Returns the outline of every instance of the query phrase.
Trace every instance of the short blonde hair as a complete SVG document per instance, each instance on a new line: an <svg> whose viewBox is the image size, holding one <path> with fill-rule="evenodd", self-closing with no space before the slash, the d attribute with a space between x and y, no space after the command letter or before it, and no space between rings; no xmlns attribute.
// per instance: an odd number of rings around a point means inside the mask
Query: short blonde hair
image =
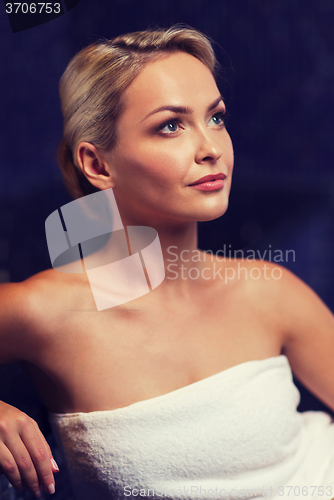
<svg viewBox="0 0 334 500"><path fill-rule="evenodd" d="M179 51L189 53L204 63L215 77L218 64L210 40L202 33L192 28L177 25L169 28L142 31L121 35L111 40L106 40L94 43L83 49L70 61L60 81L60 94L62 111L64 120L63 139L58 150L58 159L65 183L74 199L98 191L86 178L76 163L75 157L78 145L83 141L91 143L98 149L105 152L110 150L116 142L116 124L124 106L122 97L124 92L146 64L162 56Z"/></svg>

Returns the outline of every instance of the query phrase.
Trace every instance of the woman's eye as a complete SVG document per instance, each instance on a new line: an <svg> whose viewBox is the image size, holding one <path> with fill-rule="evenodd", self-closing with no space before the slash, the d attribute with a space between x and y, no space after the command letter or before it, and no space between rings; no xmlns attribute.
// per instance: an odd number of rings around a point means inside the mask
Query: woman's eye
<svg viewBox="0 0 334 500"><path fill-rule="evenodd" d="M163 133L168 134L177 132L179 127L179 122L175 120L170 120L159 127L159 131L160 131Z"/></svg>
<svg viewBox="0 0 334 500"><path fill-rule="evenodd" d="M225 112L220 112L215 114L210 118L209 123L212 122L213 125L222 125L224 122L226 118L226 112L224 111Z"/></svg>
<svg viewBox="0 0 334 500"><path fill-rule="evenodd" d="M165 122L161 125L158 127L158 131L165 135L170 135L174 134L180 130L180 126L181 124L180 120L176 119L172 119L170 120ZM227 115L226 111L221 111L223 112L218 112L213 115L210 119L209 121L209 125L213 125L220 126L224 125L224 123L226 119L226 115Z"/></svg>

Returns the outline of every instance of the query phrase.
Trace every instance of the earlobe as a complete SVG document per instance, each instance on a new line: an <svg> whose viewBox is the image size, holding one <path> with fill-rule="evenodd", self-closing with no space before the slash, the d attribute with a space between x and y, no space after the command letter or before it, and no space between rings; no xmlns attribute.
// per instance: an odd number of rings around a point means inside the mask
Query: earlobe
<svg viewBox="0 0 334 500"><path fill-rule="evenodd" d="M99 189L106 189L114 187L110 168L104 156L93 144L86 142L79 143L77 150L77 163L89 182Z"/></svg>

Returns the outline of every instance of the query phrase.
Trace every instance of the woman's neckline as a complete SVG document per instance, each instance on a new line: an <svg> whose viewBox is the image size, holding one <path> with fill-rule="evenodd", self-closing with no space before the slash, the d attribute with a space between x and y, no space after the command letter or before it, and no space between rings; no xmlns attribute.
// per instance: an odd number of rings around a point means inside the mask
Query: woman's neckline
<svg viewBox="0 0 334 500"><path fill-rule="evenodd" d="M124 411L131 408L145 405L151 402L167 398L177 393L189 390L198 386L206 383L224 374L248 364L262 363L283 360L289 367L289 362L287 356L282 354L272 357L254 360L249 360L232 366L214 374L166 393L156 396L135 402L123 407L107 410L95 410L87 412L73 412L65 413L49 412L50 417L55 420L66 418L92 416Z"/></svg>

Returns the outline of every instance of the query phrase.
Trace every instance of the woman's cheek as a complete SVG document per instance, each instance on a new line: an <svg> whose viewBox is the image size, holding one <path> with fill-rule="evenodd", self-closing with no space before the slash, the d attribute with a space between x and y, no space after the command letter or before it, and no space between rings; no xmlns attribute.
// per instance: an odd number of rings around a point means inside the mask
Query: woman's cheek
<svg viewBox="0 0 334 500"><path fill-rule="evenodd" d="M179 155L175 154L167 154L161 153L157 155L151 157L145 164L142 169L146 175L149 175L152 179L159 180L166 182L174 182L181 179L180 178L187 170L186 166L188 162Z"/></svg>

